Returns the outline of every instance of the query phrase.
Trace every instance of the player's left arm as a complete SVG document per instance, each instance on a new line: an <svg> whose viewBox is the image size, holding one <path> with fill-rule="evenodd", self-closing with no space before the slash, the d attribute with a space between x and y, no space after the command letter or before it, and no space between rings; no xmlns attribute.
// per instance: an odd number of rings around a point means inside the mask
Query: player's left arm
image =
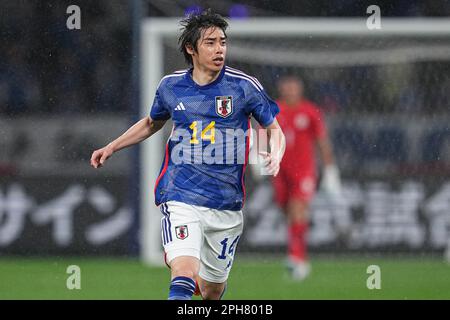
<svg viewBox="0 0 450 320"><path fill-rule="evenodd" d="M322 161L323 166L323 170L321 186L328 194L333 195L338 195L341 193L341 189L340 174L338 166L336 164L333 151L333 147L322 115L318 110L316 115L313 119L313 124L315 131L316 137L316 141L320 157Z"/></svg>
<svg viewBox="0 0 450 320"><path fill-rule="evenodd" d="M318 138L317 141L318 151L319 149L319 154L325 167L335 165L333 151L332 147L328 134L324 134L324 135Z"/></svg>
<svg viewBox="0 0 450 320"><path fill-rule="evenodd" d="M256 87L254 83L246 82L246 95L248 99L247 108L247 113L252 115L262 127L266 129L267 136L269 144L268 148L270 152L264 152L260 151L259 153L263 158L263 164L265 168L266 174L277 176L280 169L280 164L285 151L285 137L281 128L275 116L280 112L279 106L269 97L260 84Z"/></svg>
<svg viewBox="0 0 450 320"><path fill-rule="evenodd" d="M270 175L277 176L280 169L280 164L282 159L284 155L286 145L285 141L285 137L283 132L276 118L275 117L273 122L265 128L267 133L269 144L270 152L259 152L264 158L264 163L266 167L266 172Z"/></svg>

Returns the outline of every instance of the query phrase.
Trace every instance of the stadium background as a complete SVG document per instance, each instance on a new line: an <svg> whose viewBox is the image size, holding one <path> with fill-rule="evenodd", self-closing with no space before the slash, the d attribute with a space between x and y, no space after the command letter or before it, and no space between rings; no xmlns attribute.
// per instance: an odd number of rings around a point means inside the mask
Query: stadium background
<svg viewBox="0 0 450 320"><path fill-rule="evenodd" d="M143 18L179 17L195 9L211 7L231 20L230 31L234 21L265 17L287 18L321 18L368 17L366 10L370 4L380 5L382 18L419 18L449 19L450 5L449 1L379 1L372 3L361 1L239 1L55 1L37 2L29 1L2 1L1 20L0 107L0 299L104 299L165 299L170 274L164 267L148 266L141 261L139 232L142 228L140 198L142 187L152 192L153 187L140 184L139 147L116 154L102 170L93 170L88 166L91 152L122 132L139 118L140 58L139 23ZM305 79L307 95L322 107L327 119L344 185L343 201L330 203L320 191L313 204L309 241L313 270L312 276L302 283L291 283L286 277L283 266L285 238L283 218L271 201L272 191L267 179L256 179L251 173L247 175L248 198L245 210L246 226L230 281L227 299L411 299L450 299L450 271L444 257L450 246L450 111L450 36L429 37L325 38L231 38L229 64L256 76L272 96L277 97L274 83L285 71L300 75ZM164 41L164 69L166 73L184 67L182 58L176 51L176 38ZM81 266L82 290L68 290L66 267L73 264ZM381 266L382 290L368 290L366 268L373 264ZM81 7L81 30L68 30L66 9L71 3ZM253 48L281 53L263 62L251 58ZM365 48L365 57L355 61L353 54ZM335 65L340 50L351 54ZM309 59L291 61L292 52ZM269 282L270 292L263 291L263 281ZM308 52L324 53L311 58ZM412 48L416 55L404 53Z"/></svg>

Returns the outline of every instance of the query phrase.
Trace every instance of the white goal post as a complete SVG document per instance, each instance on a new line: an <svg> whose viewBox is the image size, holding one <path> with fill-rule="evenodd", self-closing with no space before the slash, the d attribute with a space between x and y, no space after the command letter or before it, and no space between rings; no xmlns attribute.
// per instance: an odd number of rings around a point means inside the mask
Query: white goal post
<svg viewBox="0 0 450 320"><path fill-rule="evenodd" d="M366 24L366 18L327 18L256 18L244 20L232 20L227 33L232 40L233 35L260 36L275 36L279 35L300 36L330 36L337 35L343 37L361 36L371 37L397 35L410 36L418 35L423 36L450 36L450 19L412 18L381 18L381 29L369 30ZM164 139L164 133L160 132L142 144L140 163L141 170L140 209L140 236L141 258L144 263L152 265L160 265L164 264L160 232L161 214L154 203L153 188L162 163ZM164 57L163 38L169 36L177 39L180 28L179 24L180 18L147 18L141 22L141 77L140 81L141 105L140 112L142 117L149 114L157 86L164 73ZM431 56L435 59L448 59L450 55L450 48L445 46L438 46L415 51L415 55L410 59L420 59L420 55ZM286 56L282 58L286 64L302 61L307 64L308 55ZM249 52L234 51L230 44L229 55L237 55L248 56ZM355 54L354 59L360 59L370 53L366 50ZM412 50L398 52L397 56L402 56L405 60L405 54ZM255 51L254 59L264 59ZM336 54L333 58L337 61L340 57ZM395 55L391 55L389 59L395 59ZM323 63L330 57L325 57ZM177 45L176 40L173 45Z"/></svg>

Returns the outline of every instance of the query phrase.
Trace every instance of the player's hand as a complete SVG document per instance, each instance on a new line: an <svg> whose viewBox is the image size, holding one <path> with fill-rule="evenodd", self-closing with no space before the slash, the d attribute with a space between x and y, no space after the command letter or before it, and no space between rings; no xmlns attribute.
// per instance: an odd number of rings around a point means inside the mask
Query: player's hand
<svg viewBox="0 0 450 320"><path fill-rule="evenodd" d="M94 168L98 168L104 165L105 161L114 153L113 149L110 144L106 146L93 152L90 161L90 163Z"/></svg>
<svg viewBox="0 0 450 320"><path fill-rule="evenodd" d="M322 188L328 195L333 196L339 196L341 193L341 189L342 189L341 185L340 176L339 170L336 165L328 165L324 167L322 182Z"/></svg>
<svg viewBox="0 0 450 320"><path fill-rule="evenodd" d="M280 159L272 154L267 152L262 151L258 153L263 157L263 165L265 169L265 172L269 175L277 176L278 173L280 169Z"/></svg>

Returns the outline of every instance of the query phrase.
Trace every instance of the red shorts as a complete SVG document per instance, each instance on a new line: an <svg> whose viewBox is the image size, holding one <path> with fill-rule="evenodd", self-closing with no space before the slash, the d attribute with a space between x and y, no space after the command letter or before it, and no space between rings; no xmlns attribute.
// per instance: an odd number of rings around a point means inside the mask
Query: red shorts
<svg viewBox="0 0 450 320"><path fill-rule="evenodd" d="M317 180L316 175L312 172L298 172L294 173L292 170L288 172L280 170L278 175L273 179L273 184L275 195L275 200L281 207L285 207L290 199L295 199L307 202L310 202L316 191Z"/></svg>

